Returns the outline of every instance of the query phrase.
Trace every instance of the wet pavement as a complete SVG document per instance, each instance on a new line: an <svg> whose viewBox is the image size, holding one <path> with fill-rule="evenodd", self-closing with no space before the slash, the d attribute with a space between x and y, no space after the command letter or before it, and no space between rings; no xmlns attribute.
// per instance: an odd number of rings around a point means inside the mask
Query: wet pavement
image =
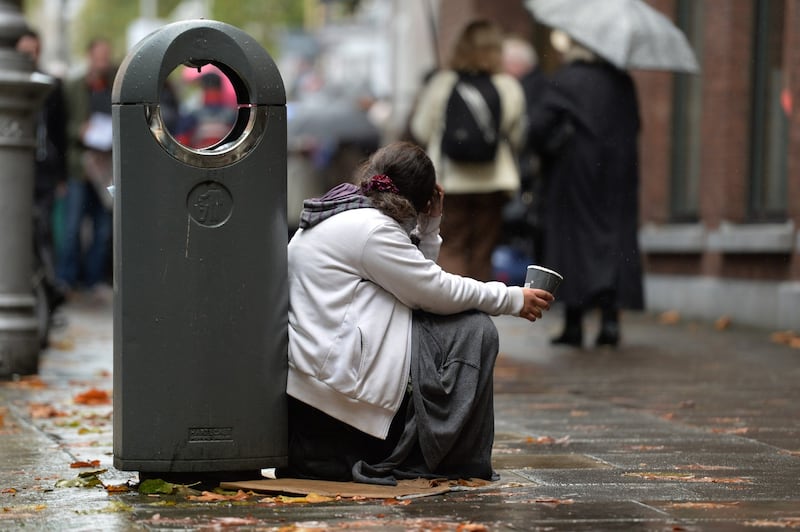
<svg viewBox="0 0 800 532"><path fill-rule="evenodd" d="M623 317L623 343L618 349L578 349L549 346L548 338L558 333L560 318L557 309L534 325L508 316L495 319L501 334L501 352L495 375L496 438L493 463L501 477L498 482L423 498L399 500L340 499L320 502L262 494L221 493L221 501L204 501L198 486L167 495L137 493L138 474L114 470L111 457L112 315L108 303L74 302L63 312L68 325L55 332L51 347L42 354L39 376L0 383L0 530L203 530L224 528L250 530L709 530L716 531L800 529L800 349L787 345L792 336L775 337L772 331L733 324L694 322L672 315L630 314ZM587 345L596 330L596 321L587 323Z"/></svg>

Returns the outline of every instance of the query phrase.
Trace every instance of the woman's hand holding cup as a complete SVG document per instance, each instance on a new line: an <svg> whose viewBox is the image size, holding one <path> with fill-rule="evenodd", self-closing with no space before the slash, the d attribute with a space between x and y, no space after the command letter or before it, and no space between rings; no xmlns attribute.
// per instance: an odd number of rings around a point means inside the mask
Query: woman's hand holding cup
<svg viewBox="0 0 800 532"><path fill-rule="evenodd" d="M543 312L550 309L550 304L555 298L551 293L545 290L536 288L523 288L524 303L519 316L532 322L542 317Z"/></svg>

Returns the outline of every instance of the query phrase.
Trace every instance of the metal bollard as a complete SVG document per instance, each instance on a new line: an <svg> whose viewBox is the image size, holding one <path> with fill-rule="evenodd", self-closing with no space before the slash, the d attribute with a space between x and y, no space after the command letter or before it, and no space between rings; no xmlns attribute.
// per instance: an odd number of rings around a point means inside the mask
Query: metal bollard
<svg viewBox="0 0 800 532"><path fill-rule="evenodd" d="M40 347L32 284L33 268L33 207L35 128L34 115L54 83L48 76L35 72L33 62L15 51L16 41L27 28L20 9L21 2L0 1L0 377L37 373Z"/></svg>
<svg viewBox="0 0 800 532"><path fill-rule="evenodd" d="M209 20L175 22L153 32L128 53L116 77L112 98L114 186L114 466L125 471L190 473L244 471L286 465L288 439L286 403L287 347L286 99L282 80L273 59L249 35L231 25ZM238 118L226 139L205 149L190 149L178 143L162 123L159 101L166 77L180 64L199 66L209 63L218 67L233 83L239 104Z"/></svg>

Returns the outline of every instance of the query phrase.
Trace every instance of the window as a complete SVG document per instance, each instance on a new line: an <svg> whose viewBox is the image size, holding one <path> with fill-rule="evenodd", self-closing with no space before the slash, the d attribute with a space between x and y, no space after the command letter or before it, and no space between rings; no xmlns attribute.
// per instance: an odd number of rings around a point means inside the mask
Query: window
<svg viewBox="0 0 800 532"><path fill-rule="evenodd" d="M783 64L783 45L785 0L753 0L754 8L753 70L752 89L752 115L749 215L752 221L778 221L785 219L786 209L788 150L788 115L782 104L782 92L785 88Z"/></svg>
<svg viewBox="0 0 800 532"><path fill-rule="evenodd" d="M679 73L674 76L671 169L670 211L673 222L685 222L696 221L698 217L698 195L700 164L700 156L702 148L700 123L702 106L702 94L701 75ZM685 33L699 61L703 55L701 49L704 6L703 0L679 0L676 4L676 24Z"/></svg>

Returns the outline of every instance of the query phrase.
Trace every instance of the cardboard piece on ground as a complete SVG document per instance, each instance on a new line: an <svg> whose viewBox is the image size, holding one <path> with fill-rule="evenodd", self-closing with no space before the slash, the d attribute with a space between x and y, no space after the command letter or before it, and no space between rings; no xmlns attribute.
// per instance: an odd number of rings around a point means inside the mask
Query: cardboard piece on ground
<svg viewBox="0 0 800 532"><path fill-rule="evenodd" d="M319 495L333 497L358 497L383 499L390 498L408 498L442 494L451 491L452 487L460 484L456 481L449 482L445 480L434 481L422 478L407 480L399 480L397 486L388 486L351 482L344 482L285 478L283 479L267 479L226 482L219 483L221 488L235 490L250 490L258 492L285 493L297 495L307 495L313 493ZM470 486L477 486L489 482L481 481L470 481Z"/></svg>

